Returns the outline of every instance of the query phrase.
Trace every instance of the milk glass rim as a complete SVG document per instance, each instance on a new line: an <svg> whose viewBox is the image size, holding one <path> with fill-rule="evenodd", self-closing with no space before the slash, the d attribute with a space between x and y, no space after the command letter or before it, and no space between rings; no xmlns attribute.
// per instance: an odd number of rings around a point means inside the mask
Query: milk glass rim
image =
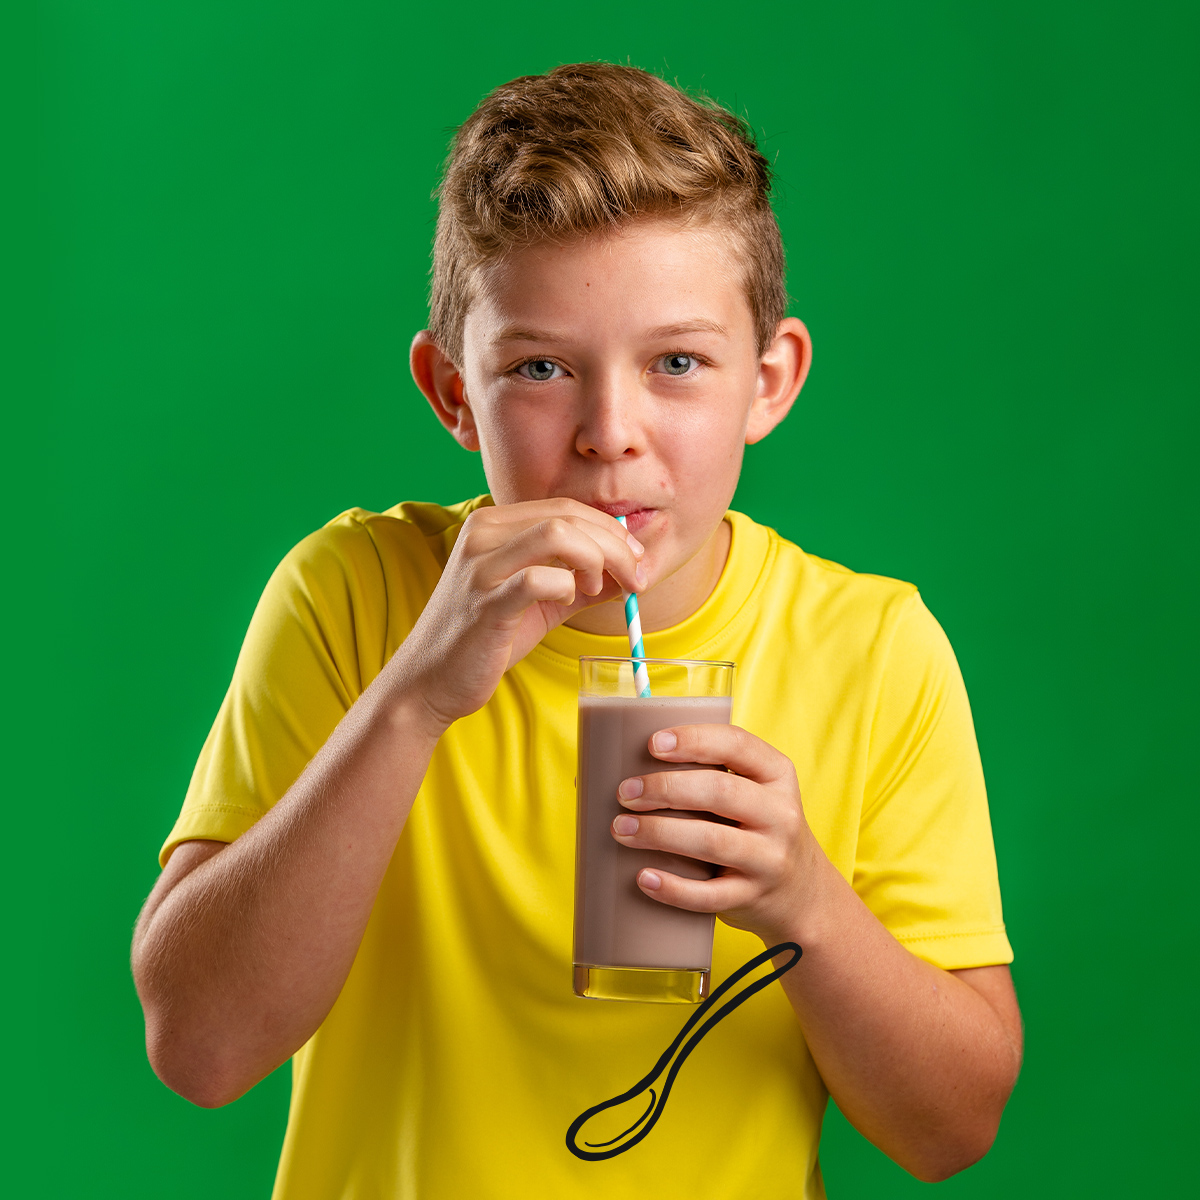
<svg viewBox="0 0 1200 1200"><path fill-rule="evenodd" d="M587 662L612 663L618 664L623 663L638 662L653 665L671 665L725 667L736 669L737 663L725 660L701 660L666 658L619 656L580 655L579 659L580 663Z"/></svg>

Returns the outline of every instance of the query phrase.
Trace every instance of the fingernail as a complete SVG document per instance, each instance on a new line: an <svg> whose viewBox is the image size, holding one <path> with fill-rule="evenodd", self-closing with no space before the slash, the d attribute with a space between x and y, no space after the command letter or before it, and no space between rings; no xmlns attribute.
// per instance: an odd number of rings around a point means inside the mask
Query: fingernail
<svg viewBox="0 0 1200 1200"><path fill-rule="evenodd" d="M640 562L635 566L635 579L638 589L644 589L648 581L648 577L644 568Z"/></svg>
<svg viewBox="0 0 1200 1200"><path fill-rule="evenodd" d="M638 798L643 793L644 785L641 778L635 777L623 781L619 786L618 791L618 798L624 800L629 800Z"/></svg>
<svg viewBox="0 0 1200 1200"><path fill-rule="evenodd" d="M653 871L648 869L642 871L637 878L640 885L647 890L658 890L661 885L661 879L659 875Z"/></svg>
<svg viewBox="0 0 1200 1200"><path fill-rule="evenodd" d="M625 814L616 817L613 823L613 828L616 833L623 836L628 836L636 833L639 825L638 819L632 816Z"/></svg>
<svg viewBox="0 0 1200 1200"><path fill-rule="evenodd" d="M677 745L677 737L672 731L660 731L653 736L652 741L652 749L658 752L668 752L674 750Z"/></svg>
<svg viewBox="0 0 1200 1200"><path fill-rule="evenodd" d="M634 553L639 555L644 553L644 546L631 534L627 534L627 542Z"/></svg>

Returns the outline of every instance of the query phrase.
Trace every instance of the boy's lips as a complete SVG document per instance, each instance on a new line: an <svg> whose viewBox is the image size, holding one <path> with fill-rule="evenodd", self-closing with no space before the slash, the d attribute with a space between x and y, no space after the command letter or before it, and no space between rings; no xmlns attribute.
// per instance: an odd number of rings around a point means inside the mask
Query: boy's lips
<svg viewBox="0 0 1200 1200"><path fill-rule="evenodd" d="M585 501L588 505L615 517L622 516L626 518L626 527L632 533L636 534L653 520L658 510L643 505L635 501L617 501L613 502Z"/></svg>

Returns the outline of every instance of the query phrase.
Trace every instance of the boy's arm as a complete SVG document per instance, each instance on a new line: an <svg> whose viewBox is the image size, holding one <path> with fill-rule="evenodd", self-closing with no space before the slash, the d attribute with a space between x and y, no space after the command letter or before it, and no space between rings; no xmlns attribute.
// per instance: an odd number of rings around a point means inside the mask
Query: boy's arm
<svg viewBox="0 0 1200 1200"><path fill-rule="evenodd" d="M467 518L437 588L405 642L350 709L287 793L252 827L228 846L197 841L180 844L144 907L134 935L132 966L145 1014L149 1059L164 1082L198 1104L213 1106L232 1101L303 1045L329 1012L351 968L380 885L439 737L451 722L486 704L505 670L575 611L645 585L640 544L612 517L571 500L557 499L478 510Z"/></svg>
<svg viewBox="0 0 1200 1200"><path fill-rule="evenodd" d="M947 973L917 957L897 942L827 859L813 871L821 880L820 918L796 928L790 940L800 941L805 953L800 965L781 980L801 1024L812 1056L840 1110L862 1134L917 1178L934 1183L974 1164L990 1149L1021 1065L1023 1045L1021 1019L1008 967L1000 965Z"/></svg>
<svg viewBox="0 0 1200 1200"><path fill-rule="evenodd" d="M662 761L725 765L730 772L658 772L624 782L619 793L629 814L616 817L612 833L624 845L665 851L720 865L725 870L711 881L687 880L670 873L642 870L637 881L646 895L684 909L719 913L728 924L754 932L769 946L788 940L801 944L804 957L780 980L797 1014L813 1058L839 1108L865 1136L921 1180L942 1180L978 1160L989 1149L1020 1067L1022 1050L1020 1017L1006 966L948 973L916 957L895 939L828 859L806 822L793 765L785 755L742 729L720 725L696 725L663 730L651 739L651 751ZM670 808L712 812L736 822L678 821L651 811Z"/></svg>
<svg viewBox="0 0 1200 1200"><path fill-rule="evenodd" d="M1021 1018L1007 965L946 972L916 957L891 936L831 865L825 937L813 933L803 945L806 971L791 970L781 981L802 1025L812 1056L839 1108L862 1134L917 1178L932 1182L943 1180L979 1160L991 1146L1023 1059Z"/></svg>
<svg viewBox="0 0 1200 1200"><path fill-rule="evenodd" d="M176 849L146 902L133 937L133 972L145 1013L148 1056L157 1074L171 1088L205 1108L229 1103L276 1067L311 1036L336 1000L357 952L377 892L440 733L414 691L385 671L366 691L287 795L247 832L228 846L208 841L185 842Z"/></svg>

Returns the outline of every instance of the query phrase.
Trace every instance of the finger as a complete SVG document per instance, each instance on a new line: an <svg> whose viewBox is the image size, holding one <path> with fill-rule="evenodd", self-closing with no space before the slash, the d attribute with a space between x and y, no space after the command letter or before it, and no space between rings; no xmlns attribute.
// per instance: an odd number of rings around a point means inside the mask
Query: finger
<svg viewBox="0 0 1200 1200"><path fill-rule="evenodd" d="M721 876L703 881L685 879L668 871L646 868L638 873L637 884L643 894L665 904L689 911L709 913L720 913L748 905L754 898L754 887L746 880L736 875Z"/></svg>
<svg viewBox="0 0 1200 1200"><path fill-rule="evenodd" d="M569 606L574 601L576 593L575 574L564 568L541 565L534 565L522 569L514 574L492 593L503 615L518 616L535 603L550 602Z"/></svg>
<svg viewBox="0 0 1200 1200"><path fill-rule="evenodd" d="M703 819L690 819L650 814L620 814L612 822L612 835L619 843L630 848L660 851L732 868L747 874L753 874L753 866L760 854L761 835L738 827Z"/></svg>
<svg viewBox="0 0 1200 1200"><path fill-rule="evenodd" d="M790 759L768 743L737 726L720 724L675 726L656 732L649 741L650 752L658 759L669 762L691 762L726 766L731 771L764 785L795 778L794 768Z"/></svg>
<svg viewBox="0 0 1200 1200"><path fill-rule="evenodd" d="M611 545L628 548L636 559L645 554L643 545L613 517L572 500L553 499L500 506L488 506L475 510L467 516L455 540L455 552L473 557L491 550L511 540L517 533L552 519L566 520L593 533L596 537L611 539Z"/></svg>
<svg viewBox="0 0 1200 1200"><path fill-rule="evenodd" d="M526 526L531 523L560 517L571 521L586 529L600 540L610 558L620 562L627 550L633 557L632 581L613 571L614 577L620 578L625 590L646 590L648 578L636 571L636 563L646 553L643 544L614 517L571 498L557 497L477 510L468 519L476 519L498 531Z"/></svg>
<svg viewBox="0 0 1200 1200"><path fill-rule="evenodd" d="M508 539L487 553L480 555L473 567L478 584L486 589L498 586L517 571L532 565L564 566L577 573L576 588L589 596L598 594L603 589L607 563L604 550L595 538L575 524L563 518L550 518L529 528L517 531ZM631 552L626 548L625 553L631 559Z"/></svg>
<svg viewBox="0 0 1200 1200"><path fill-rule="evenodd" d="M622 596L623 592L622 586L606 573L603 577L604 584L600 592L594 595L586 595L577 584L576 599L569 605L563 606L561 617L562 622L569 621L574 614L586 608L618 599Z"/></svg>
<svg viewBox="0 0 1200 1200"><path fill-rule="evenodd" d="M598 595L604 586L604 574L609 574L626 590L637 590L644 575L639 577L639 566L630 546L592 525L559 516L549 518L519 532L481 557L479 566L485 573L481 581L486 586L495 586L517 570L534 563L553 565L560 563L580 573L579 589L592 596Z"/></svg>
<svg viewBox="0 0 1200 1200"><path fill-rule="evenodd" d="M604 513L579 505L578 511L564 518L591 537L601 546L606 558L606 568L625 590L636 591L645 590L648 585L645 569L639 565L645 551L641 543L618 522Z"/></svg>
<svg viewBox="0 0 1200 1200"><path fill-rule="evenodd" d="M618 788L618 799L627 810L638 813L665 808L697 812L711 812L739 823L760 824L764 805L772 802L761 784L723 770L687 770L654 772L623 780Z"/></svg>
<svg viewBox="0 0 1200 1200"><path fill-rule="evenodd" d="M576 587L586 594L593 595L602 588L605 563L604 552L596 540L572 523L562 518L549 518L531 527L515 532L513 536L481 559L478 568L480 572L479 581L484 588L497 586L521 569L533 565L563 566L577 573Z"/></svg>
<svg viewBox="0 0 1200 1200"><path fill-rule="evenodd" d="M502 506L491 506L477 510L468 517L483 526L499 530L515 526L523 527L556 517L567 519L592 528L630 549L638 559L644 554L644 545L614 517L571 498L556 497L542 500L521 502Z"/></svg>

